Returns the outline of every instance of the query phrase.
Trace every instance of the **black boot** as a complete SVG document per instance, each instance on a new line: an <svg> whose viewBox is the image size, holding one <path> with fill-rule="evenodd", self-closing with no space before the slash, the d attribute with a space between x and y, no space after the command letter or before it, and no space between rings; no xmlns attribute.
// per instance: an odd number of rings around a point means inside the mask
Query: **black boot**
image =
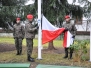
<svg viewBox="0 0 91 68"><path fill-rule="evenodd" d="M22 53L22 48L20 51L20 56Z"/></svg>
<svg viewBox="0 0 91 68"><path fill-rule="evenodd" d="M19 53L20 55L19 50L17 50L17 54L15 55L19 55Z"/></svg>
<svg viewBox="0 0 91 68"><path fill-rule="evenodd" d="M68 48L65 48L65 56L62 58L68 58Z"/></svg>
<svg viewBox="0 0 91 68"><path fill-rule="evenodd" d="M70 55L69 59L72 59L72 56L74 49L70 48Z"/></svg>
<svg viewBox="0 0 91 68"><path fill-rule="evenodd" d="M63 58L68 58L68 55L67 52Z"/></svg>
<svg viewBox="0 0 91 68"><path fill-rule="evenodd" d="M70 55L69 59L72 59L72 53L70 53Z"/></svg>
<svg viewBox="0 0 91 68"><path fill-rule="evenodd" d="M31 62L34 62L35 61L33 57L32 59L29 54L27 60Z"/></svg>

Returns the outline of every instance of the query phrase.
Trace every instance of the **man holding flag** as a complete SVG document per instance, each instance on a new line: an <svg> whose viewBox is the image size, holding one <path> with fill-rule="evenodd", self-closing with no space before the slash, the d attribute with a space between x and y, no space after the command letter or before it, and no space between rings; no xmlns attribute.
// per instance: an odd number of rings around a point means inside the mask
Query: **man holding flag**
<svg viewBox="0 0 91 68"><path fill-rule="evenodd" d="M27 17L28 20L25 24L25 35L27 46L27 60L33 62L34 62L34 58L31 57L33 49L33 40L35 36L35 34L38 29L38 25L34 25L32 24L34 16L32 14L28 14Z"/></svg>
<svg viewBox="0 0 91 68"><path fill-rule="evenodd" d="M65 54L64 58L68 58L68 50L70 50L70 55L69 59L72 59L73 49L72 48L68 48L71 46L67 46L67 40L68 41L70 41L66 39L69 38L67 36L67 32L69 31L72 35L73 40L74 40L76 33L77 30L75 26L74 21L73 23L70 19L70 17L71 16L67 15L65 17L65 23L64 21L62 27L66 28L65 29L64 34L64 40L63 45L65 49ZM68 38L66 38L66 37L67 37ZM71 42L68 42L69 43Z"/></svg>

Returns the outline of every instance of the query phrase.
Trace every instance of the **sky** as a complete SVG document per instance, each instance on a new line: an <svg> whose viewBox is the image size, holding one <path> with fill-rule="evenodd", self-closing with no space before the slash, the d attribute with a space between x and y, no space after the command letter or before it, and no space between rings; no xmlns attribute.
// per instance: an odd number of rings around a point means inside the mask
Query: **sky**
<svg viewBox="0 0 91 68"><path fill-rule="evenodd" d="M33 4L34 2L34 0L29 0L25 5ZM67 0L69 4L72 4L73 0ZM74 4L79 5L78 0L76 0L76 3ZM90 2L91 2L91 0L87 0Z"/></svg>
<svg viewBox="0 0 91 68"><path fill-rule="evenodd" d="M33 4L34 2L34 0L29 0L25 5Z"/></svg>
<svg viewBox="0 0 91 68"><path fill-rule="evenodd" d="M29 0L25 5L33 4L34 2L34 0ZM68 3L71 4L72 4L72 1L74 0L68 0Z"/></svg>
<svg viewBox="0 0 91 68"><path fill-rule="evenodd" d="M84 4L82 5L81 3L81 5L78 3L78 0L76 0L75 5L79 5L82 7L84 6ZM69 4L72 4L73 2L73 0L67 0Z"/></svg>
<svg viewBox="0 0 91 68"><path fill-rule="evenodd" d="M29 0L25 5L33 4L34 2L34 0ZM72 1L74 0L68 0L68 3L71 4L72 4Z"/></svg>
<svg viewBox="0 0 91 68"><path fill-rule="evenodd" d="M71 4L72 4L73 0L68 0L68 3Z"/></svg>
<svg viewBox="0 0 91 68"><path fill-rule="evenodd" d="M69 4L72 4L73 0L67 0ZM78 1L79 0L76 0L76 5ZM87 0L90 2L91 2L91 0Z"/></svg>
<svg viewBox="0 0 91 68"><path fill-rule="evenodd" d="M91 0L87 0L90 2L91 2Z"/></svg>

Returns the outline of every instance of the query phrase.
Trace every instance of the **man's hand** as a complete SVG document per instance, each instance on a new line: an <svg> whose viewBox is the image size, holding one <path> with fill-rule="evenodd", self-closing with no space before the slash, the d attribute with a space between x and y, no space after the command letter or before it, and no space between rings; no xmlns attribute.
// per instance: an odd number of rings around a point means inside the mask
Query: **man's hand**
<svg viewBox="0 0 91 68"><path fill-rule="evenodd" d="M72 37L73 38L75 38L74 34Z"/></svg>
<svg viewBox="0 0 91 68"><path fill-rule="evenodd" d="M40 26L36 26L37 30L39 27Z"/></svg>
<svg viewBox="0 0 91 68"><path fill-rule="evenodd" d="M68 28L65 28L65 31L68 31Z"/></svg>
<svg viewBox="0 0 91 68"><path fill-rule="evenodd" d="M34 25L35 27L38 26L38 23Z"/></svg>
<svg viewBox="0 0 91 68"><path fill-rule="evenodd" d="M63 32L63 33L69 30L66 28L65 29Z"/></svg>
<svg viewBox="0 0 91 68"><path fill-rule="evenodd" d="M33 31L38 30L39 26L36 26L34 29L35 30Z"/></svg>

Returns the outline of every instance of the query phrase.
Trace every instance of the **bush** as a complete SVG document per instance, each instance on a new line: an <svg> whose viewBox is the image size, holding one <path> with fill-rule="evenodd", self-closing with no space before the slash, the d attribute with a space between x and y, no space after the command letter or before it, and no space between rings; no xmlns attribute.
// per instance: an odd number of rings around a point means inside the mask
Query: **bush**
<svg viewBox="0 0 91 68"><path fill-rule="evenodd" d="M87 48L89 44L90 41L88 40L83 40L79 41L81 40L77 40L73 43L75 44L72 44L71 48L75 49L74 50L75 57L78 57L79 61L86 61L88 59L86 53L87 55L88 49L89 48Z"/></svg>

